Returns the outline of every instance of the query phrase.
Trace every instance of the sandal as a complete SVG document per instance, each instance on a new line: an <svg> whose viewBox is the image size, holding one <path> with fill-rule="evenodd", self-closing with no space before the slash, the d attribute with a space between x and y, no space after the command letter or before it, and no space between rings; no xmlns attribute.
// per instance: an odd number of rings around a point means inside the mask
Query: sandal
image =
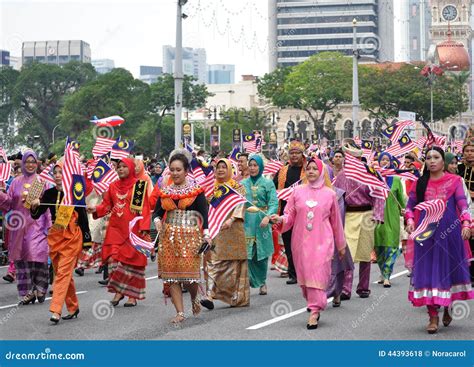
<svg viewBox="0 0 474 367"><path fill-rule="evenodd" d="M320 314L318 313L312 313L309 318L307 325L307 329L310 330L317 329L318 325L318 322L320 318ZM317 318L315 317L317 314Z"/></svg>
<svg viewBox="0 0 474 367"><path fill-rule="evenodd" d="M178 312L174 318L169 321L173 324L179 324L185 321L185 316L184 312Z"/></svg>
<svg viewBox="0 0 474 367"><path fill-rule="evenodd" d="M262 285L260 288L259 295L267 295L267 288L266 284Z"/></svg>
<svg viewBox="0 0 474 367"><path fill-rule="evenodd" d="M434 317L430 317L430 321L426 329L429 334L433 334L437 333L438 330L439 318L438 316Z"/></svg>
<svg viewBox="0 0 474 367"><path fill-rule="evenodd" d="M124 307L133 307L137 306L137 300L135 299L129 299L125 304L124 302ZM133 302L130 301L133 300Z"/></svg>
<svg viewBox="0 0 474 367"><path fill-rule="evenodd" d="M193 301L192 299L192 312L194 316L198 316L201 311L201 305L200 300L197 296Z"/></svg>
<svg viewBox="0 0 474 367"><path fill-rule="evenodd" d="M443 324L445 327L449 326L452 321L452 318L449 312L449 308L445 308L444 311L442 320Z"/></svg>
<svg viewBox="0 0 474 367"><path fill-rule="evenodd" d="M386 288L390 288L391 286L391 284L389 280L387 279L386 278L383 282L383 287Z"/></svg>
<svg viewBox="0 0 474 367"><path fill-rule="evenodd" d="M336 307L340 307L341 303L341 297L339 296L335 297L334 298L332 304L332 306L336 308Z"/></svg>

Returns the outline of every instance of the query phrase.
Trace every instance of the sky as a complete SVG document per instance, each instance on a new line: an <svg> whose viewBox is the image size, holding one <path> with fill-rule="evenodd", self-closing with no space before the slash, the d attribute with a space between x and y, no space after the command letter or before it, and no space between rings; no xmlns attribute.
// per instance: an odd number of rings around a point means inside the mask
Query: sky
<svg viewBox="0 0 474 367"><path fill-rule="evenodd" d="M162 45L175 45L176 25L176 0L80 0L0 0L0 49L9 50L12 56L21 56L21 46L23 41L66 40L84 40L91 45L92 59L113 58L116 67L124 67L138 77L140 65L162 66ZM267 0L189 0L183 9L188 18L183 21L183 47L206 48L208 64L236 64L235 78L237 82L242 74L262 75L268 71L267 41L268 35L268 19Z"/></svg>

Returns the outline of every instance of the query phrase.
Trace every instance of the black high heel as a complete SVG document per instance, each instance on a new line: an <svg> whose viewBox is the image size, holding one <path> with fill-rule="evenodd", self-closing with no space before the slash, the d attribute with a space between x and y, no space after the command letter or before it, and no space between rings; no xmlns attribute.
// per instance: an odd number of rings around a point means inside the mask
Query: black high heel
<svg viewBox="0 0 474 367"><path fill-rule="evenodd" d="M55 324L59 324L57 323L61 320L60 319L59 317L55 317L53 314L50 319L50 321L54 323Z"/></svg>
<svg viewBox="0 0 474 367"><path fill-rule="evenodd" d="M79 312L80 312L78 308L73 314L69 314L61 318L64 320L70 320L78 317Z"/></svg>
<svg viewBox="0 0 474 367"><path fill-rule="evenodd" d="M27 305L31 303L34 304L36 301L36 296L33 294L32 294L25 296L19 303L19 305Z"/></svg>
<svg viewBox="0 0 474 367"><path fill-rule="evenodd" d="M123 295L119 298L121 299L115 300L110 301L111 305L115 307L116 306L119 304L122 299L124 299L125 296Z"/></svg>

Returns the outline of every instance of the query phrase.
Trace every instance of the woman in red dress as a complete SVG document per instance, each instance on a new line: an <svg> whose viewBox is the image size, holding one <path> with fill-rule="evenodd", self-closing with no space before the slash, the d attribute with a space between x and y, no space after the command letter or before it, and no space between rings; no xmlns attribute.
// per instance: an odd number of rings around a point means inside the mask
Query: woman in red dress
<svg viewBox="0 0 474 367"><path fill-rule="evenodd" d="M102 255L103 263L114 262L119 264L109 277L108 291L116 294L111 303L114 307L126 296L130 297L124 306L129 307L136 306L138 300L144 299L146 283L145 276L145 268L147 264L147 257L134 248L130 241L128 223L138 216L142 216L135 229L140 237L149 240L150 218L150 209L147 192L146 183L137 179L134 160L126 157L120 161L117 168L117 173L120 180L113 182L104 196L103 202L97 206L88 206L88 212L94 214L94 219L99 218L111 213L109 224L103 244Z"/></svg>

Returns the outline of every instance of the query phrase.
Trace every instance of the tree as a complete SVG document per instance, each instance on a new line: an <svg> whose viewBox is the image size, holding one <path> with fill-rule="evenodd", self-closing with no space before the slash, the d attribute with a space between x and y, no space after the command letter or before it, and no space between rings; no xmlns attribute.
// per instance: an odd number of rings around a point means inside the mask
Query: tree
<svg viewBox="0 0 474 367"><path fill-rule="evenodd" d="M0 146L8 150L12 150L14 147L14 123L16 107L13 101L14 87L18 78L20 73L12 68L8 67L0 68L0 102L1 100L0 109L0 129L1 135L0 142Z"/></svg>
<svg viewBox="0 0 474 367"><path fill-rule="evenodd" d="M59 111L62 106L64 98L75 91L82 85L95 78L96 73L91 64L87 64L76 62L71 62L63 66L48 64L33 63L23 67L15 82L11 93L13 106L15 110L15 119L18 125L19 131L18 138L22 141L27 134L34 135L38 135L41 148L47 149L50 144L52 132L57 122L57 118Z"/></svg>
<svg viewBox="0 0 474 367"><path fill-rule="evenodd" d="M361 89L361 100L362 108L369 111L371 117L385 120L391 117L397 117L400 110L416 112L419 117L429 120L431 107L430 86L427 79L420 74L420 68L407 64L397 68L375 68L371 66L361 66L361 79L360 83ZM465 88L460 88L459 83L450 76L445 74L436 78L433 85L434 120L443 120L467 109L467 94Z"/></svg>
<svg viewBox="0 0 474 367"><path fill-rule="evenodd" d="M163 123L165 114L173 110L175 105L174 94L174 77L170 74L162 74L157 81L151 85L151 110L155 122L156 122L154 131L155 141L155 151L160 153L169 152L169 150L163 150L164 146L169 146L169 141L161 142L164 135L164 127ZM208 97L213 95L207 91L207 87L203 84L199 84L195 83L197 79L189 75L185 75L183 85L183 94L182 107L188 110L192 110L204 106ZM173 134L171 137L174 142L174 123L173 126L165 126L169 131L170 127Z"/></svg>
<svg viewBox="0 0 474 367"><path fill-rule="evenodd" d="M324 126L324 121L328 115L334 116L334 109L340 104L351 100L351 84L352 80L351 65L351 60L339 52L323 52L314 55L302 63L288 69L278 69L270 74L266 74L259 82L258 90L261 95L271 100L275 106L283 108L289 107L305 111L313 123L317 134L322 134Z"/></svg>

